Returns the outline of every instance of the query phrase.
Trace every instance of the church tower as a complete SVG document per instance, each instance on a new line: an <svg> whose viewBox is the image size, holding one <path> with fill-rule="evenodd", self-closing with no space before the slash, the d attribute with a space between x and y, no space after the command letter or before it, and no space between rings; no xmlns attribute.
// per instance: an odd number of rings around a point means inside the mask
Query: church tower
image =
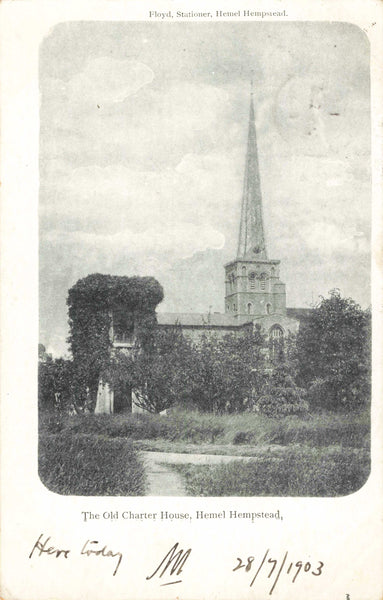
<svg viewBox="0 0 383 600"><path fill-rule="evenodd" d="M264 229L260 180L253 98L253 92L251 92L248 137L243 190L241 215L237 256L235 260L225 265L225 312L237 317L239 321L243 322L244 318L254 319L271 315L282 317L286 315L286 299L285 284L279 280L279 260L268 259Z"/></svg>

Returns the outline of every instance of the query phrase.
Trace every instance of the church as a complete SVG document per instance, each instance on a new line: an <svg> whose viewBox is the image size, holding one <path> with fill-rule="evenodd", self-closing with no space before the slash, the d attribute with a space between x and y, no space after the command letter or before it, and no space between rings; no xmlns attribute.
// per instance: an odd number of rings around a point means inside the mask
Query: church
<svg viewBox="0 0 383 600"><path fill-rule="evenodd" d="M264 226L253 96L251 92L247 145L237 256L224 266L225 278L225 313L165 313L157 312L157 327L167 330L180 326L184 335L194 343L198 343L202 335L210 334L220 337L230 334L238 335L258 325L269 340L278 342L291 333L297 333L300 321L308 316L310 309L286 308L286 286L280 279L280 261L268 257ZM108 384L100 382L97 397L96 413L109 413L118 412L121 402ZM133 322L129 331L121 331L115 326L111 328L111 341L115 351L129 352L135 343L135 327ZM135 411L134 393L130 403L130 410Z"/></svg>
<svg viewBox="0 0 383 600"><path fill-rule="evenodd" d="M245 164L242 203L237 255L235 259L225 265L225 313L157 313L158 326L162 328L170 328L180 324L185 335L197 343L200 336L208 330L220 336L230 333L238 333L244 329L259 324L262 330L271 338L281 338L291 333L297 333L299 321L310 309L286 309L286 293L285 284L280 280L279 261L268 257L264 228L260 179L254 111L253 95L251 92L247 148Z"/></svg>

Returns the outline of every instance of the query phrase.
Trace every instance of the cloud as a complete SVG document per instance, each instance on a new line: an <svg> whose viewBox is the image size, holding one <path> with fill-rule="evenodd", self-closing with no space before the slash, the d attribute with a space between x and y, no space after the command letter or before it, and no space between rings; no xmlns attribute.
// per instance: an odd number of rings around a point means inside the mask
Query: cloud
<svg viewBox="0 0 383 600"><path fill-rule="evenodd" d="M152 81L154 77L153 71L146 65L138 61L128 60L123 61L112 59L108 57L100 57L89 61L86 66L85 70L71 78L66 85L66 93L70 102L78 104L98 104L99 106L103 104L121 102L129 96L135 93L141 88Z"/></svg>
<svg viewBox="0 0 383 600"><path fill-rule="evenodd" d="M124 230L114 234L101 234L78 231L69 233L65 231L50 231L44 236L47 243L57 245L65 253L71 252L71 248L81 248L85 258L88 253L103 255L109 253L122 256L127 255L136 256L152 254L168 255L178 258L185 258L192 255L198 251L202 251L208 248L218 249L223 247L225 240L224 235L211 226L202 224L198 226L187 222L178 222L175 227L167 226L152 226L142 231Z"/></svg>
<svg viewBox="0 0 383 600"><path fill-rule="evenodd" d="M92 166L64 171L53 171L41 187L41 202L40 211L43 228L62 228L64 223L71 223L70 228L86 231L109 232L135 228L143 230L154 223L161 228L167 225L174 227L181 221L193 223L197 225L202 223L217 227L222 231L227 230L234 215L233 211L239 206L240 189L238 180L235 176L235 161L233 155L213 153L202 156L191 154L185 155L177 166L159 171L139 170L122 165L112 165L105 167Z"/></svg>

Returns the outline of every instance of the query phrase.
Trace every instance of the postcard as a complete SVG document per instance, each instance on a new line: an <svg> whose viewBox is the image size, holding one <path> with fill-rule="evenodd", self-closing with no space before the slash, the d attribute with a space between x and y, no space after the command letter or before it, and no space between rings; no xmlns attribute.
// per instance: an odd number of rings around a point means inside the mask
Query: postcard
<svg viewBox="0 0 383 600"><path fill-rule="evenodd" d="M71 600L91 597L97 600L309 599L379 600L383 594L382 459L382 174L382 4L371 0L315 4L293 1L245 3L137 2L3 2L1 75L2 297L1 597L5 600Z"/></svg>

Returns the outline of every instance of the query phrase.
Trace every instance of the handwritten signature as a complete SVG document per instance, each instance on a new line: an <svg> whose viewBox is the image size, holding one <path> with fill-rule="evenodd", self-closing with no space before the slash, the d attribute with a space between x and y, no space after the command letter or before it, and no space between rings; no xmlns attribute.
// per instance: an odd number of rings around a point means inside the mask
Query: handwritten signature
<svg viewBox="0 0 383 600"><path fill-rule="evenodd" d="M88 557L93 556L105 558L116 558L117 560L113 574L115 576L121 563L123 556L121 552L110 551L105 543L104 545L97 540L87 540L83 545L79 555ZM29 555L30 560L35 553L38 558L45 554L57 558L62 557L67 559L71 551L70 549L62 549L50 544L51 536L46 536L44 541L44 534L42 533L35 543Z"/></svg>
<svg viewBox="0 0 383 600"><path fill-rule="evenodd" d="M167 553L155 570L151 575L146 577L146 580L151 580L156 574L160 578L166 574L179 577L187 560L192 552L191 548L190 548L184 552L181 548L177 553L178 545L178 541ZM174 580L160 584L163 586L174 584L181 583L183 579ZM169 567L171 571L168 571Z"/></svg>

